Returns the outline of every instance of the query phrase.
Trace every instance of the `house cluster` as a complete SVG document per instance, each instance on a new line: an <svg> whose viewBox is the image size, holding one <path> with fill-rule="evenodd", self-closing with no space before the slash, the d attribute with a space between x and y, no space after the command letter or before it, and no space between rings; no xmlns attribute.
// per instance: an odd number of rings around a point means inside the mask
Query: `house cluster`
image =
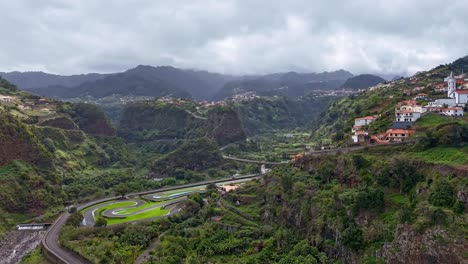
<svg viewBox="0 0 468 264"><path fill-rule="evenodd" d="M411 129L412 124L422 116L430 112L435 112L445 116L460 117L464 116L464 108L468 103L468 89L457 89L457 85L465 85L466 83L463 75L454 77L452 72L449 77L445 78L447 98L430 101L429 96L423 93L419 93L411 100L407 100L397 103L395 110L395 119L392 126L384 133L376 135L370 135L367 126L376 120L379 116L369 116L356 118L352 131L352 141L355 143L368 143L373 142L383 144L391 142L400 142L404 141L414 134L415 130ZM427 105L420 104L421 101L427 101Z"/></svg>
<svg viewBox="0 0 468 264"><path fill-rule="evenodd" d="M17 100L17 98L12 96L0 95L0 102L3 103L15 103Z"/></svg>
<svg viewBox="0 0 468 264"><path fill-rule="evenodd" d="M46 112L55 111L56 105L51 102L47 99L43 98L31 99L21 99L15 96L3 95L0 94L0 104L13 105L15 105L19 110L23 111L27 110L32 111L39 111Z"/></svg>

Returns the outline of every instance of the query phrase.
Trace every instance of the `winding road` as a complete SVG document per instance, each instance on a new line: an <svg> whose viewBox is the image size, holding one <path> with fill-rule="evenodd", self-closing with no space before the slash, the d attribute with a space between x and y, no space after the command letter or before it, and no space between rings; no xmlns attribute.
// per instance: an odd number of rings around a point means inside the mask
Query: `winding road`
<svg viewBox="0 0 468 264"><path fill-rule="evenodd" d="M46 255L52 255L54 260L53 263L80 264L89 264L90 262L77 254L59 246L58 239L60 230L70 216L69 212L65 212L54 222L45 235L42 241L42 245L46 251ZM264 174L252 174L250 175L240 176L233 178L227 178L215 180L205 181L197 183L168 187L147 191L129 194L127 197L136 197L158 193L166 191L170 191L187 188L201 186L205 186L209 184L227 183L244 181L259 178ZM137 201L137 199L124 200L120 197L111 197L97 200L76 207L78 211L94 206L101 203L106 204L116 203L116 201ZM94 222L93 212L95 213L94 207L93 210L86 210L84 217L87 226ZM178 201L169 200L162 205L168 205ZM172 208L170 214L176 213L178 210ZM178 199L184 200L186 197L175 198ZM137 204L131 206L131 208L138 206ZM147 210L147 208L142 210ZM136 212L131 213L135 214Z"/></svg>
<svg viewBox="0 0 468 264"><path fill-rule="evenodd" d="M286 162L277 162L265 161L253 160L240 158L228 156L223 156L224 159L226 159L241 162L257 164L264 165L262 164L271 165L278 165L288 163Z"/></svg>

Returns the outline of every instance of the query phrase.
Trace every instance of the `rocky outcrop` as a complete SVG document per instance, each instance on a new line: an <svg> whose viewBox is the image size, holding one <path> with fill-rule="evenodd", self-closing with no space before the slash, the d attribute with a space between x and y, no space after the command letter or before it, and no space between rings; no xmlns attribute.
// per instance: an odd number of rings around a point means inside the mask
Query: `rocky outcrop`
<svg viewBox="0 0 468 264"><path fill-rule="evenodd" d="M423 234L419 234L413 230L410 226L406 225L396 230L395 238L392 243L386 243L380 253L387 263L396 264L444 263L449 263L456 264L467 263L462 258L465 251L466 244L461 240L448 234L447 231L437 226L426 230Z"/></svg>
<svg viewBox="0 0 468 264"><path fill-rule="evenodd" d="M242 124L236 112L230 109L223 109L221 110L213 111L209 116L210 125L209 132L209 137L214 139L219 145L224 145L233 142L245 139L246 137L245 133L243 129Z"/></svg>

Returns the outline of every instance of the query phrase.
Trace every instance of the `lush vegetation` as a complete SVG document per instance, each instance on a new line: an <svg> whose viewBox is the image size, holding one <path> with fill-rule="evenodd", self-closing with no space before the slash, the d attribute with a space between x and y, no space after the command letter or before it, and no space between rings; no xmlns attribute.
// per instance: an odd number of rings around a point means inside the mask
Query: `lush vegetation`
<svg viewBox="0 0 468 264"><path fill-rule="evenodd" d="M133 103L128 105L123 111L119 127L119 135L125 139L131 142L139 143L143 142L153 144L162 140L187 139L192 139L206 136L214 140L221 145L244 139L245 135L239 120L235 112L229 107L212 109L208 112L206 117L198 116L194 105L189 103L177 105L164 102L158 100Z"/></svg>
<svg viewBox="0 0 468 264"><path fill-rule="evenodd" d="M445 177L430 165L398 159L398 148L393 148L388 157L383 158L380 151L344 155L333 157L306 158L298 161L297 166L313 168L309 171L304 171L289 165L280 166L265 176L264 181L254 181L244 184L239 190L222 195L211 189L204 195L206 202L197 194L191 196L181 213L170 218L137 225L142 230L136 230L134 225L128 226L136 237L151 236L148 241L157 241L149 263L346 263L353 259L362 263L383 263L393 260L405 260L416 258L427 259L427 247L438 252L439 258L450 262L454 256L462 256L463 249L456 244L468 231L462 227L467 221L464 205L456 197L467 185L466 179L459 176ZM145 246L128 250L128 245L124 246L122 237L127 237L124 226L87 230L65 227L62 238L67 246L96 262L118 263L117 256L126 255L124 263L131 263L141 252ZM417 246L412 252L405 251L407 241L399 239L401 233L424 238L427 246ZM457 252L446 251L442 244ZM332 164L338 164L333 171L329 169ZM99 247L100 251L90 251L94 247ZM77 229L85 233L79 236ZM437 236L431 236L432 232L437 232ZM144 238L141 243L148 243Z"/></svg>
<svg viewBox="0 0 468 264"><path fill-rule="evenodd" d="M328 97L319 97L310 95L295 100L284 97L258 98L251 100L234 103L235 110L238 114L246 133L250 136L267 133L270 133L275 130L286 129L292 130L298 128L309 129L316 126L320 116L331 102L339 98L331 96Z"/></svg>

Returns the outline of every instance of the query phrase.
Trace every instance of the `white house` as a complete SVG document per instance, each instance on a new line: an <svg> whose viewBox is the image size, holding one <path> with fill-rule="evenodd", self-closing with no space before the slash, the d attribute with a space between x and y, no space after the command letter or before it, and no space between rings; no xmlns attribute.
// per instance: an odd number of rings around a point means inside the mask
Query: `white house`
<svg viewBox="0 0 468 264"><path fill-rule="evenodd" d="M355 121L352 131L353 135L351 137L353 142L356 143L365 142L369 139L369 135L367 131L363 130L362 131L362 127L368 125L377 119L377 116L368 116L364 117L356 118Z"/></svg>
<svg viewBox="0 0 468 264"><path fill-rule="evenodd" d="M12 103L14 102L16 98L14 97L2 95L0 95L0 102L8 103Z"/></svg>
<svg viewBox="0 0 468 264"><path fill-rule="evenodd" d="M353 144L354 143L362 143L368 141L370 137L369 138L369 133L366 131L356 131L352 137Z"/></svg>
<svg viewBox="0 0 468 264"><path fill-rule="evenodd" d="M456 106L456 100L451 98L449 99L438 99L434 101L429 103L429 106L432 107L442 107L444 105L448 105L446 106L452 107Z"/></svg>
<svg viewBox="0 0 468 264"><path fill-rule="evenodd" d="M395 113L395 120L398 122L414 122L421 117L421 112L418 112L410 110L397 110Z"/></svg>
<svg viewBox="0 0 468 264"><path fill-rule="evenodd" d="M423 106L418 104L417 101L413 100L407 100L399 103L398 104L395 110L395 121L398 122L414 122L421 117L421 115L427 111L427 108L423 107Z"/></svg>
<svg viewBox="0 0 468 264"><path fill-rule="evenodd" d="M468 104L468 90L455 90L453 94L454 94L455 101L456 105L463 105Z"/></svg>
<svg viewBox="0 0 468 264"><path fill-rule="evenodd" d="M428 100L429 98L427 94L423 93L421 93L417 94L414 98L414 100Z"/></svg>
<svg viewBox="0 0 468 264"><path fill-rule="evenodd" d="M442 108L441 111L444 115L451 116L455 117L460 116L460 117L464 115L463 108L461 107L449 107L447 108Z"/></svg>
<svg viewBox="0 0 468 264"><path fill-rule="evenodd" d="M356 118L355 121L354 125L355 127L359 127L367 125L371 123L377 119L377 117L375 116L365 116L367 117Z"/></svg>

